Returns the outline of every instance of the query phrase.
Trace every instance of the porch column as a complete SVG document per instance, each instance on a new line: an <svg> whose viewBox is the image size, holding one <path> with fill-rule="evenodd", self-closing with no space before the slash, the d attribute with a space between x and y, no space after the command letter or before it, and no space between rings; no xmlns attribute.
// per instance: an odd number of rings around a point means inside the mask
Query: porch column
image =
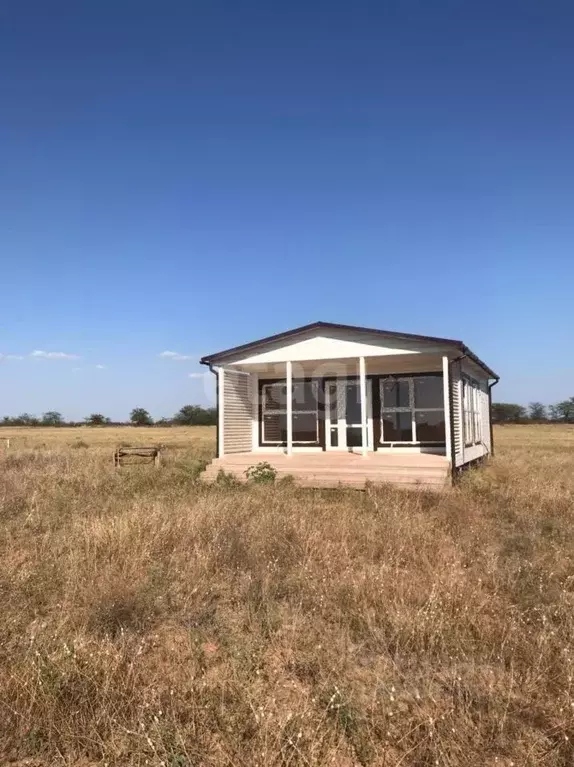
<svg viewBox="0 0 574 767"><path fill-rule="evenodd" d="M446 356L442 356L443 382L444 410L445 432L445 447L447 460L452 463L452 438L451 427L450 388L451 384L449 372L449 358Z"/></svg>
<svg viewBox="0 0 574 767"><path fill-rule="evenodd" d="M362 455L366 457L367 453L368 430L367 428L367 397L366 374L365 358L362 355L359 359L359 376L361 423L362 445Z"/></svg>
<svg viewBox="0 0 574 767"><path fill-rule="evenodd" d="M286 408L287 430L287 455L292 456L293 430L293 397L292 374L292 361L286 361L286 395L287 399Z"/></svg>

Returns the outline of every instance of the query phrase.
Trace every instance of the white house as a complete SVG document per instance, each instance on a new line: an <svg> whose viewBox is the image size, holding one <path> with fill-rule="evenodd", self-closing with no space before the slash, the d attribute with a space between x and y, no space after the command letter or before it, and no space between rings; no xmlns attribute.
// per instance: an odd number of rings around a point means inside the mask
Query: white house
<svg viewBox="0 0 574 767"><path fill-rule="evenodd" d="M318 322L203 357L201 361L217 375L218 438L217 457L203 475L210 480L222 469L244 479L246 468L266 460L281 474L291 474L299 483L318 487L345 484L360 487L367 481L429 486L444 485L459 469L492 453L491 389L499 377L461 341L322 322Z"/></svg>

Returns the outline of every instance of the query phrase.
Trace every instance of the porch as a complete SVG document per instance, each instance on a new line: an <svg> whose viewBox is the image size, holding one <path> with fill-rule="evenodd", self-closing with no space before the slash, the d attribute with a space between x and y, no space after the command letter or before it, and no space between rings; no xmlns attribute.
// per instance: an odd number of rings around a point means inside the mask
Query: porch
<svg viewBox="0 0 574 767"><path fill-rule="evenodd" d="M205 481L214 481L221 470L241 481L247 481L245 471L261 462L269 463L275 470L278 478L291 475L299 486L322 488L336 488L340 486L360 489L364 489L366 482L376 484L391 483L406 489L428 489L438 491L445 489L450 483L449 462L445 456L421 452L409 454L370 452L365 455L352 452L295 452L291 455L275 450L261 450L230 454L214 459L201 476Z"/></svg>

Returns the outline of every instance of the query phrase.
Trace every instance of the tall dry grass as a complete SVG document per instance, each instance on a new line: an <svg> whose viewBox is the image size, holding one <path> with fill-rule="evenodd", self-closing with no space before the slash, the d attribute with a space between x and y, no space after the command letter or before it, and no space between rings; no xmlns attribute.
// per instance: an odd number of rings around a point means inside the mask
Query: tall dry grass
<svg viewBox="0 0 574 767"><path fill-rule="evenodd" d="M381 488L364 492L299 490L292 486L203 486L195 477L212 449L203 432L198 448L172 448L161 471L133 468L113 472L107 445L73 449L68 444L11 450L0 461L0 761L35 765L282 765L379 765L560 766L574 764L574 429L510 426L498 431L498 457L482 470L467 474L453 492L438 496Z"/></svg>

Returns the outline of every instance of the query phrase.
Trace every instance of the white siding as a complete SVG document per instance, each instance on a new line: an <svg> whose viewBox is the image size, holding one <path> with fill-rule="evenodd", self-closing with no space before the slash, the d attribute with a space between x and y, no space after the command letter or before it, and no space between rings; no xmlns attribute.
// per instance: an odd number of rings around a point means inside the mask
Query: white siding
<svg viewBox="0 0 574 767"><path fill-rule="evenodd" d="M463 373L478 382L480 388L479 401L479 409L481 429L481 442L468 446L464 445L464 436L463 434L464 456L464 464L478 459L490 453L491 448L490 441L490 414L488 404L488 381L483 370L471 360L465 359L462 362L462 373ZM463 400L461 386L461 401Z"/></svg>
<svg viewBox="0 0 574 767"><path fill-rule="evenodd" d="M450 362L447 356L443 356L442 361L443 385L444 418L445 428L445 453L452 468L452 458L453 444L452 440L451 401L450 396L451 388Z"/></svg>
<svg viewBox="0 0 574 767"><path fill-rule="evenodd" d="M250 375L227 369L223 370L223 454L247 452L252 451L252 388Z"/></svg>
<svg viewBox="0 0 574 767"><path fill-rule="evenodd" d="M452 405L455 453L455 466L459 467L466 463L476 460L491 452L490 425L490 414L488 392L488 382L480 368L471 362L465 360L461 362L453 362L451 367L452 375ZM481 443L466 446L464 435L463 390L461 376L462 372L478 381L480 387L479 406L481 429Z"/></svg>
<svg viewBox="0 0 574 767"><path fill-rule="evenodd" d="M482 440L486 447L488 453L492 452L490 424L490 407L488 389L488 381L484 380L480 381L481 391L481 407L482 429Z"/></svg>
<svg viewBox="0 0 574 767"><path fill-rule="evenodd" d="M451 366L451 390L452 412L454 439L454 446L455 466L461 466L464 462L464 446L463 427L462 404L461 366L460 362L453 362Z"/></svg>
<svg viewBox="0 0 574 767"><path fill-rule="evenodd" d="M465 463L469 463L485 456L487 452L485 445L481 443L482 444L476 444L471 446L465 447L464 455Z"/></svg>

